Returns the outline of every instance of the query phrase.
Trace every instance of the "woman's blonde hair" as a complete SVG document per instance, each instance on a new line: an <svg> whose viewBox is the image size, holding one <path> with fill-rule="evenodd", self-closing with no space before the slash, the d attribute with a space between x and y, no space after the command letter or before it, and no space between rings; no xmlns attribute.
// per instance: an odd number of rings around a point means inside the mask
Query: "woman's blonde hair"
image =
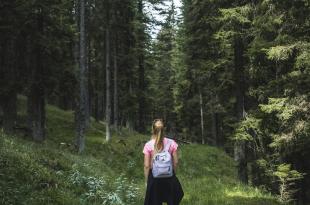
<svg viewBox="0 0 310 205"><path fill-rule="evenodd" d="M164 145L163 147L164 130L164 126L155 126L156 122L161 121L163 125L164 124L162 119L155 119L152 124L152 138L156 139L155 140L154 149L155 153L159 152L163 149Z"/></svg>

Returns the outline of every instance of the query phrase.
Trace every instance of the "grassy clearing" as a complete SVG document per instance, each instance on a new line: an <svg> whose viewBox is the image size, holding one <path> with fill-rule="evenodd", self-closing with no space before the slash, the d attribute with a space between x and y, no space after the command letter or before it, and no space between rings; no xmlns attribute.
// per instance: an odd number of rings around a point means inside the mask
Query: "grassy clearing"
<svg viewBox="0 0 310 205"><path fill-rule="evenodd" d="M92 122L86 137L86 151L81 155L76 154L73 147L74 132L73 113L69 111L64 111L52 106L47 106L47 140L42 144L36 144L19 133L14 136L6 136L2 131L0 137L0 204L62 204L66 205L75 204L124 204L128 205L132 204L143 205L144 186L142 162L143 158L142 151L143 146L149 137L123 129L118 133L113 133L111 143L106 143L104 139L104 122ZM198 145L180 145L180 166L177 174L183 186L185 194L182 205L257 205L261 204L268 205L278 204L274 197L255 188L239 184L236 178L236 170L233 160L221 150L213 147ZM19 107L20 123L25 123L25 101L24 97L19 97Z"/></svg>

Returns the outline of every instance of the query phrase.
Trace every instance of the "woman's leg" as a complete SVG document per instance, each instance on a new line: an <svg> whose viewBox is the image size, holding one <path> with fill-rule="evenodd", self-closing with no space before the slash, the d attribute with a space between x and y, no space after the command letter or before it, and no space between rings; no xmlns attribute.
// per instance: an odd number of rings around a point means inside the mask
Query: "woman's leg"
<svg viewBox="0 0 310 205"><path fill-rule="evenodd" d="M147 183L146 194L145 198L144 205L162 205L161 199L160 199L158 191L158 182L155 178L154 180L151 169L150 170Z"/></svg>

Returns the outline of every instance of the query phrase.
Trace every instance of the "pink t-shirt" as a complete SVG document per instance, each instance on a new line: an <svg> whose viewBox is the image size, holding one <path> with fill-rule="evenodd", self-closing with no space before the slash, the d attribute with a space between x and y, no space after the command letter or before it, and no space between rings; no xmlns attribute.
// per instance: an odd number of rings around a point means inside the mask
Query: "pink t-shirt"
<svg viewBox="0 0 310 205"><path fill-rule="evenodd" d="M146 155L151 155L154 150L154 147L155 139L152 139L150 140L146 143L144 147L143 152ZM177 150L178 144L172 139L171 139L164 137L163 142L165 147L168 142L168 140L171 141L170 147L168 151L172 154Z"/></svg>

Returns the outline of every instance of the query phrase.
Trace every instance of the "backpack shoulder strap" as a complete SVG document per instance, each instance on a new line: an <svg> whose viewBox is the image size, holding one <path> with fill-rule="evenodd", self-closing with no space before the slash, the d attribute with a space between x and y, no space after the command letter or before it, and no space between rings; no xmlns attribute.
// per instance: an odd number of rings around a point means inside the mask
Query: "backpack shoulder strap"
<svg viewBox="0 0 310 205"><path fill-rule="evenodd" d="M166 138L168 141L165 147L164 148L165 151L169 151L169 149L172 143L172 142L173 141L168 138Z"/></svg>

